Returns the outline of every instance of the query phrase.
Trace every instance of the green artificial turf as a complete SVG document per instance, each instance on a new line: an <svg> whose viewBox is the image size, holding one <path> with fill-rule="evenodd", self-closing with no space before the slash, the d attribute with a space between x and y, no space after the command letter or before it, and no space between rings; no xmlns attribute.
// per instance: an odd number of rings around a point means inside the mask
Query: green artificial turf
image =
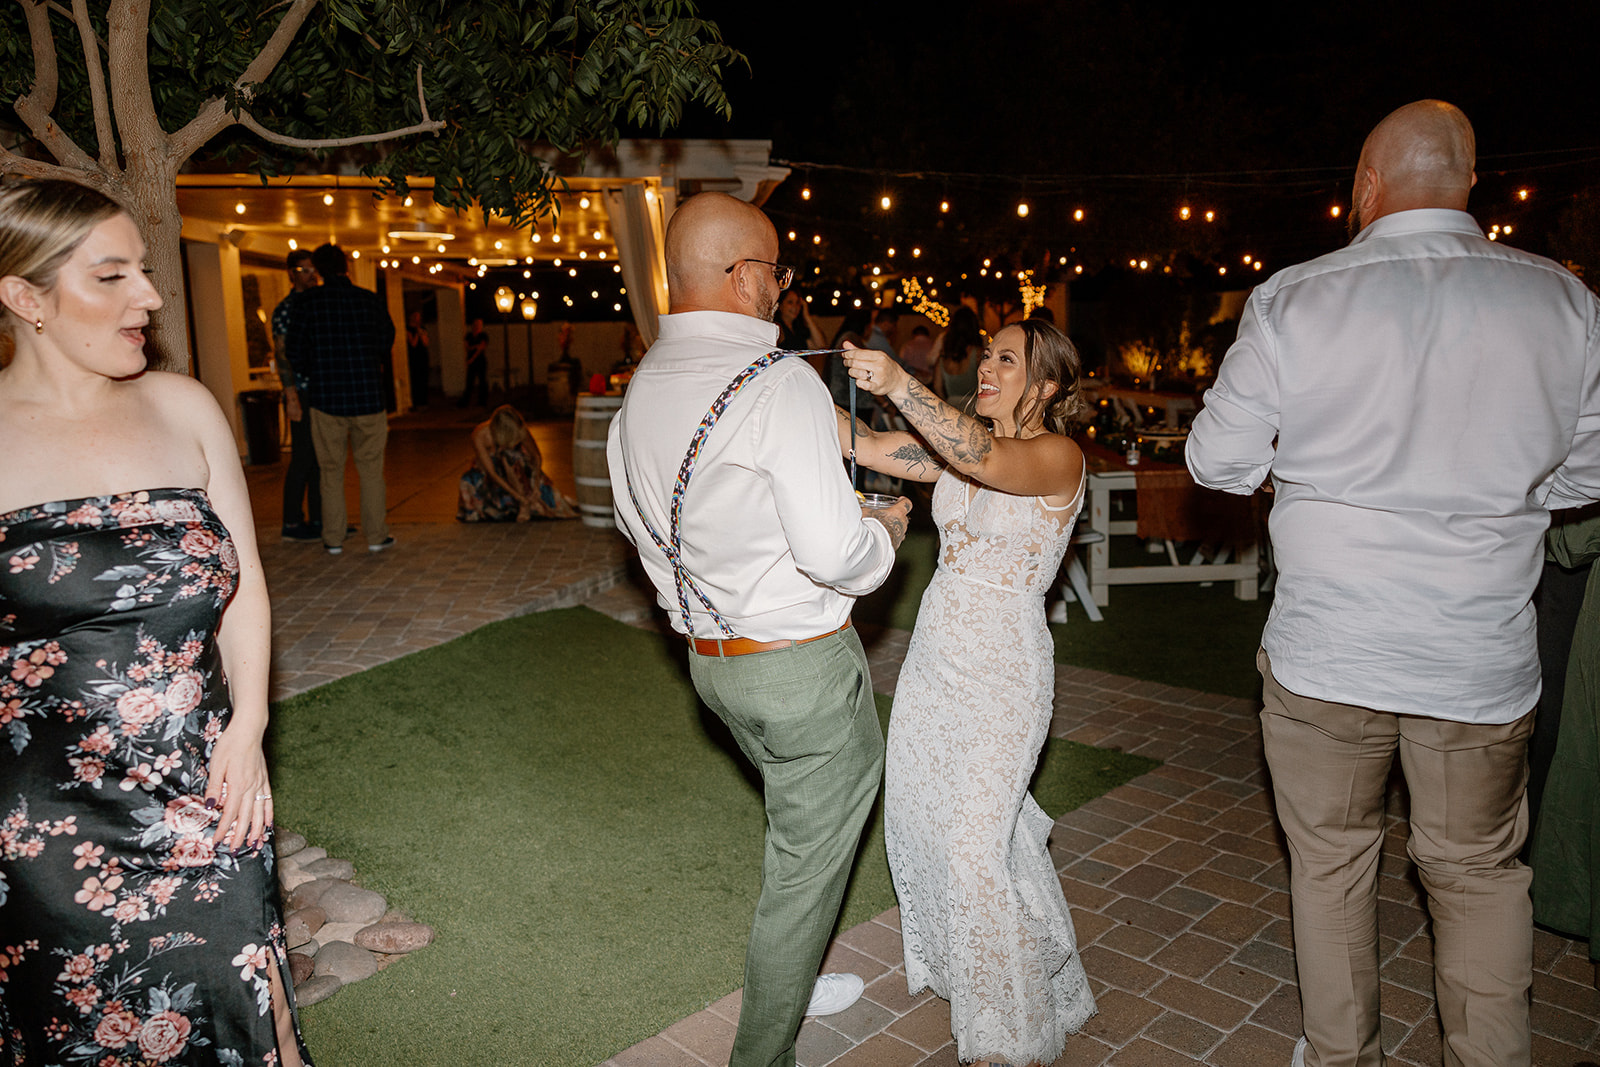
<svg viewBox="0 0 1600 1067"><path fill-rule="evenodd" d="M357 867L357 880L438 931L434 945L302 1012L309 1047L323 1064L595 1064L739 987L747 926L758 891L763 817L758 789L720 723L700 706L688 681L680 645L582 608L512 619L287 700L275 709L271 738L279 819ZM1155 766L1148 761L1054 740L1046 748L1035 792L1053 816ZM846 902L842 927L867 919L895 903L883 851L881 818L874 816Z"/></svg>
<svg viewBox="0 0 1600 1067"><path fill-rule="evenodd" d="M1113 586L1102 623L1091 622L1079 604L1068 604L1069 623L1051 625L1058 662L1209 692L1252 699L1260 696L1261 682L1255 667L1255 655L1271 604L1270 593L1253 602L1234 599L1232 582L1219 582L1205 589L1196 583ZM853 616L858 620L912 630L920 598L933 573L938 547L937 533L928 528L910 531L899 550L897 566L883 587L861 600ZM1118 566L1166 562L1144 555L1142 544L1132 537L1113 537L1111 548Z"/></svg>

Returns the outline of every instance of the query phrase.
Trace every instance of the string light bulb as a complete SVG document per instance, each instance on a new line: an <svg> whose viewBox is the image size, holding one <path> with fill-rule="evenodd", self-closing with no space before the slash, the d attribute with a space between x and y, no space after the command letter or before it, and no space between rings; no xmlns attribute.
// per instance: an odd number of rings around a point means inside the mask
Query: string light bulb
<svg viewBox="0 0 1600 1067"><path fill-rule="evenodd" d="M887 195L881 196L879 201L881 209L886 211L891 209L892 205L892 201L891 197Z"/></svg>
<svg viewBox="0 0 1600 1067"><path fill-rule="evenodd" d="M1528 187L1522 187L1517 190L1516 194L1518 201L1528 201L1531 191Z"/></svg>
<svg viewBox="0 0 1600 1067"><path fill-rule="evenodd" d="M323 202L326 206L332 206L334 202L334 198L332 193L325 193L322 198Z"/></svg>
<svg viewBox="0 0 1600 1067"><path fill-rule="evenodd" d="M940 204L940 213L948 213L950 209L950 204L948 200L942 200Z"/></svg>
<svg viewBox="0 0 1600 1067"><path fill-rule="evenodd" d="M1333 205L1330 210L1330 216L1335 219L1340 218L1342 210L1339 205Z"/></svg>
<svg viewBox="0 0 1600 1067"><path fill-rule="evenodd" d="M1016 207L1016 213L1019 218L1025 218L1029 215L1030 207L1026 201L1019 201Z"/></svg>
<svg viewBox="0 0 1600 1067"><path fill-rule="evenodd" d="M812 195L812 190L807 186L802 188L800 195L802 200L809 201Z"/></svg>
<svg viewBox="0 0 1600 1067"><path fill-rule="evenodd" d="M1204 215L1204 220L1208 223L1213 222L1215 218L1215 211L1207 210Z"/></svg>
<svg viewBox="0 0 1600 1067"><path fill-rule="evenodd" d="M1187 222L1191 216L1191 210L1189 206L1185 205L1180 207L1178 214L1180 219Z"/></svg>
<svg viewBox="0 0 1600 1067"><path fill-rule="evenodd" d="M1084 220L1085 214L1084 209L1080 208L1074 209L1073 217L1074 221L1080 222Z"/></svg>

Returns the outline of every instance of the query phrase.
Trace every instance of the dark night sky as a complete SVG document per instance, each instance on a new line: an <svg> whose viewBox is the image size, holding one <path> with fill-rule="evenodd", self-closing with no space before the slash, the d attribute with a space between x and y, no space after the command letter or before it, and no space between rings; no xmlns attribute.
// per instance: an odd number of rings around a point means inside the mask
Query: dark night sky
<svg viewBox="0 0 1600 1067"><path fill-rule="evenodd" d="M826 0L769 8L711 0L700 7L752 61L724 78L736 111L727 125L690 111L680 135L771 138L774 160L951 174L937 179L799 169L768 205L779 226L829 228L829 241L855 239L861 248L922 240L948 257L978 252L986 242L1053 256L1077 240L1104 262L1166 242L1218 263L1248 246L1282 266L1343 242L1343 227L1326 215L1329 205L1348 201L1349 179L1364 134L1390 109L1433 95L1461 105L1477 128L1482 183L1472 206L1482 220L1516 218L1533 240L1576 189L1600 182L1600 153L1550 154L1555 150L1599 146L1600 4L1572 2L1488 5L1424 2L1248 5L987 1L930 16L934 6ZM1216 206L1220 223L1208 236L1187 238L1171 226L1179 203ZM1064 222L1074 204L1092 204L1099 229L1074 232ZM1544 217L1531 205L1501 205L1521 182L1534 186ZM1009 213L1020 195L1036 203L1026 232ZM880 191L896 196L894 218L866 209ZM946 195L960 208L941 226L934 205ZM797 190L809 183L818 197L801 205Z"/></svg>

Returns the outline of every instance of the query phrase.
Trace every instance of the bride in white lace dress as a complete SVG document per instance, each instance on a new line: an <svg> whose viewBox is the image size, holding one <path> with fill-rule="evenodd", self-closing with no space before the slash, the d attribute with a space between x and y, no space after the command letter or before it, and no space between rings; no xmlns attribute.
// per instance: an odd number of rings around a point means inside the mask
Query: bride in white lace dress
<svg viewBox="0 0 1600 1067"><path fill-rule="evenodd" d="M959 1060L1022 1065L1053 1062L1096 1009L1078 954L1073 926L1046 844L1052 822L1026 791L1051 722L1054 685L1053 646L1045 621L1044 598L1064 555L1083 496L1084 459L1064 430L1081 406L1078 354L1064 335L1045 322L1028 321L999 330L980 362L976 410L993 428L948 406L886 356L873 350L848 351L844 360L860 386L891 400L937 455L911 434L857 430L857 462L895 477L937 482L931 510L942 538L938 568L924 598L899 681L886 744L885 809L888 856L900 907L909 992L930 988L949 1001ZM841 448L849 449L849 423L841 412Z"/></svg>

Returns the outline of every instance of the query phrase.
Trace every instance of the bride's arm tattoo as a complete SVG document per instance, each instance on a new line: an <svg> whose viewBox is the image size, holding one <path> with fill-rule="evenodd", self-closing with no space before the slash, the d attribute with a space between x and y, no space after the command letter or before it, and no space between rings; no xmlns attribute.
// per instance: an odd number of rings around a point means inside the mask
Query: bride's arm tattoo
<svg viewBox="0 0 1600 1067"><path fill-rule="evenodd" d="M919 478L930 464L936 467L943 467L938 457L921 446L913 442L908 442L888 454L889 458L894 459L903 464L908 474Z"/></svg>
<svg viewBox="0 0 1600 1067"><path fill-rule="evenodd" d="M962 414L942 401L925 386L914 378L909 381L907 398L897 403L899 411L933 446L939 454L958 466L971 466L980 464L993 448L993 438L978 420Z"/></svg>

